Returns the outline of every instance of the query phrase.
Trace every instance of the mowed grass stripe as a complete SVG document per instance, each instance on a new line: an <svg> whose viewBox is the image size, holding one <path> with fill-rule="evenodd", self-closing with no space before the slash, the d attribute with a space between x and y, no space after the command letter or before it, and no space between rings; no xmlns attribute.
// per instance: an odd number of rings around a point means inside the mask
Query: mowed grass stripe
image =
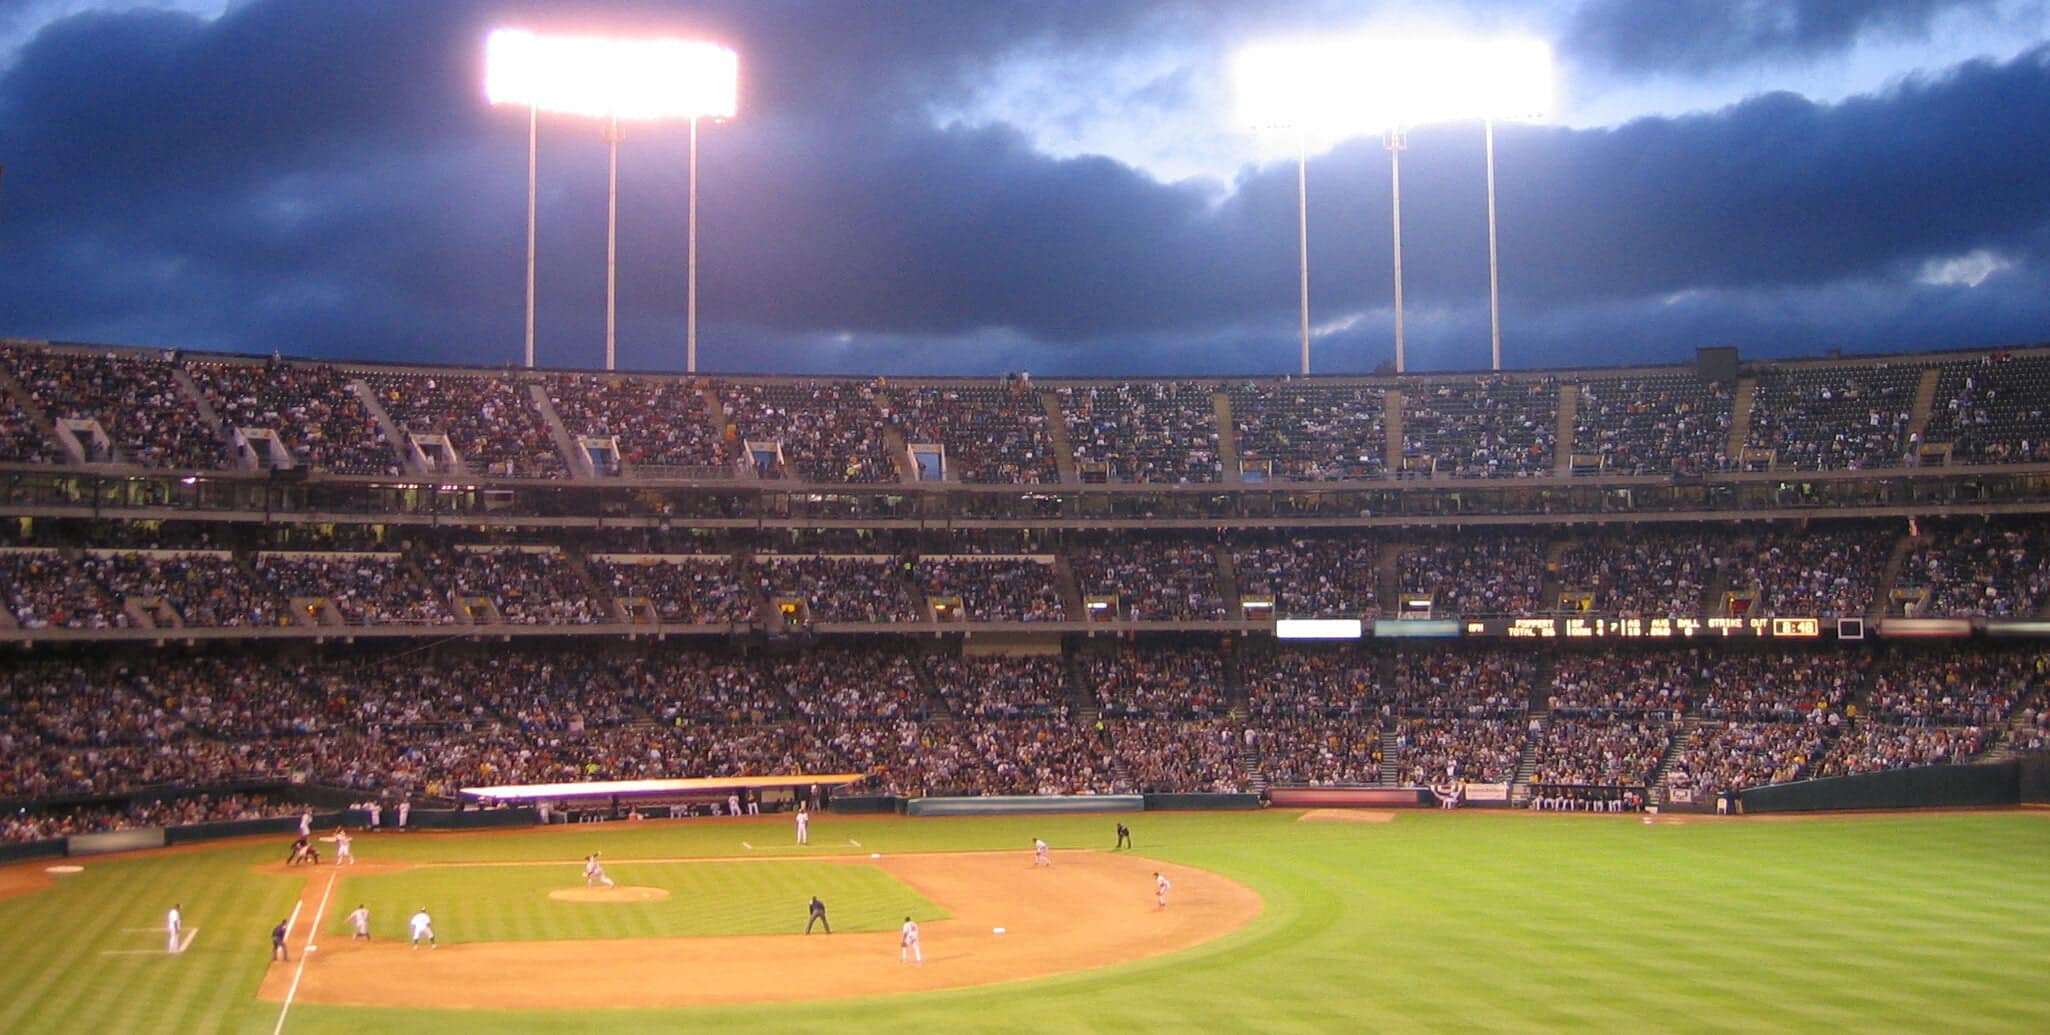
<svg viewBox="0 0 2050 1035"><path fill-rule="evenodd" d="M893 930L907 913L927 921L946 917L945 911L877 867L860 864L791 861L609 864L606 871L619 886L653 887L669 892L667 900L640 902L577 902L552 899L550 891L584 888L581 867L438 866L382 874L346 876L336 892L342 901L369 905L375 937L406 937L406 918L423 906L430 911L440 940L467 942L600 939L800 933L806 918L805 905L814 893L827 902L836 931ZM328 925L328 937L348 935L345 909Z"/></svg>

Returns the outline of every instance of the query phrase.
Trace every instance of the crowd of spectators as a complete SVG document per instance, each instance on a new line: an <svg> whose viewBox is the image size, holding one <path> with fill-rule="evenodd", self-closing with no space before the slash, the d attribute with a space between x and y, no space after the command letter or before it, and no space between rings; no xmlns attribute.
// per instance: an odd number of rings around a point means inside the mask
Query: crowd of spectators
<svg viewBox="0 0 2050 1035"><path fill-rule="evenodd" d="M1545 476L1556 470L1558 386L1554 379L1514 380L1498 374L1475 378L1437 381L1411 380L1403 384L1402 452L1406 471L1418 471L1419 464L1441 477L1476 478Z"/></svg>
<svg viewBox="0 0 2050 1035"><path fill-rule="evenodd" d="M915 563L912 580L925 598L959 596L969 621L1065 621L1067 617L1051 564L1028 558L989 558L925 557Z"/></svg>
<svg viewBox="0 0 2050 1035"><path fill-rule="evenodd" d="M1530 782L1544 785L1647 786L1671 741L1675 727L1667 722L1647 719L1581 720L1555 718L1543 721L1532 719L1535 767Z"/></svg>
<svg viewBox="0 0 2050 1035"><path fill-rule="evenodd" d="M659 622L689 624L727 624L749 622L755 606L746 584L737 575L732 560L722 555L644 555L630 559L600 555L591 557L587 567L602 590L617 601L635 598L647 599Z"/></svg>
<svg viewBox="0 0 2050 1035"><path fill-rule="evenodd" d="M1380 387L1287 380L1241 382L1226 387L1236 427L1238 454L1242 464L1267 463L1275 479L1317 482L1381 478L1387 470L1386 391Z"/></svg>
<svg viewBox="0 0 2050 1035"><path fill-rule="evenodd" d="M1193 647L1179 650L1126 648L1111 654L1095 654L1083 658L1084 671L1105 716L1193 719L1224 715L1229 706L1225 660L1217 650Z"/></svg>
<svg viewBox="0 0 2050 1035"><path fill-rule="evenodd" d="M1373 717L1380 707L1374 656L1358 644L1324 648L1281 648L1242 659L1248 715L1264 724L1286 721Z"/></svg>
<svg viewBox="0 0 2050 1035"><path fill-rule="evenodd" d="M1758 378L1750 418L1747 449L1772 451L1776 467L1803 470L1865 469L1900 465L1906 456L1914 396L1922 374L1919 365L1881 364L1856 367L1788 367L1768 370Z"/></svg>
<svg viewBox="0 0 2050 1035"><path fill-rule="evenodd" d="M1415 786L1441 786L1458 782L1506 783L1515 775L1527 737L1527 724L1518 718L1406 719L1397 729L1396 739L1398 771Z"/></svg>
<svg viewBox="0 0 2050 1035"><path fill-rule="evenodd" d="M1469 615L1488 614L1528 615L1546 609L1540 601L1545 572L1545 546L1536 535L1516 533L1434 537L1414 544L1399 560L1399 577L1403 595L1431 597L1435 611Z"/></svg>
<svg viewBox="0 0 2050 1035"><path fill-rule="evenodd" d="M1954 459L1969 463L2039 463L2050 459L2050 413L2046 413L2046 399L2050 399L2050 361L2039 355L2018 356L1998 351L1975 361L1944 364L1923 438L1931 444L1950 444Z"/></svg>
<svg viewBox="0 0 2050 1035"><path fill-rule="evenodd" d="M5 363L30 399L53 422L68 419L96 421L115 451L112 456L87 456L88 462L122 462L146 467L211 470L229 465L225 439L202 419L196 402L178 384L169 360L139 356L93 355L11 346L0 350L0 363Z"/></svg>
<svg viewBox="0 0 2050 1035"><path fill-rule="evenodd" d="M37 424L31 415L9 394L0 391L0 461L34 463L56 463L62 458L55 443Z"/></svg>
<svg viewBox="0 0 2050 1035"><path fill-rule="evenodd" d="M919 620L924 607L914 608L894 557L867 557L756 555L761 592L773 604L778 598L804 601L813 621L885 623Z"/></svg>
<svg viewBox="0 0 2050 1035"><path fill-rule="evenodd" d="M1665 777L1667 788L1692 792L1695 801L1707 800L1724 792L1805 779L1827 749L1832 726L1810 722L1778 722L1719 721L1701 723L1675 751Z"/></svg>
<svg viewBox="0 0 2050 1035"><path fill-rule="evenodd" d="M1123 537L1083 547L1072 554L1072 569L1083 597L1116 597L1120 617L1137 621L1219 620L1227 617L1225 599L1219 587L1217 564L1209 546L1194 542Z"/></svg>
<svg viewBox="0 0 2050 1035"><path fill-rule="evenodd" d="M1012 656L1004 655L978 656L934 655L926 660L927 669L949 712L959 718L1005 719L1036 717L1064 718L1070 713L1065 660L1057 655Z"/></svg>
<svg viewBox="0 0 2050 1035"><path fill-rule="evenodd" d="M1814 776L1827 777L1879 771L1904 767L1961 763L1986 747L1984 729L1974 726L1895 725L1865 720L1849 725L1833 741Z"/></svg>
<svg viewBox="0 0 2050 1035"><path fill-rule="evenodd" d="M1370 536L1302 536L1291 537L1286 543L1266 545L1245 544L1234 547L1231 554L1238 588L1243 597L1271 597L1277 617L1368 616L1378 614L1379 542Z"/></svg>
<svg viewBox="0 0 2050 1035"><path fill-rule="evenodd" d="M300 810L301 806L263 793L200 793L182 797L148 796L119 803L74 805L34 811L21 810L11 814L0 813L0 843L15 843L47 840L71 836L152 827L169 828L216 822L259 819L290 815Z"/></svg>
<svg viewBox="0 0 2050 1035"><path fill-rule="evenodd" d="M1116 762L1131 781L1133 790L1142 793L1185 792L1238 793L1244 783L1239 764L1239 744L1242 738L1228 719L1177 720L1133 717L1111 722L1109 730Z"/></svg>
<svg viewBox="0 0 2050 1035"><path fill-rule="evenodd" d="M1388 702L1396 713L1412 717L1480 719L1517 717L1527 712L1537 664L1528 652L1488 649L1467 651L1401 650L1392 656L1393 686Z"/></svg>
<svg viewBox="0 0 2050 1035"><path fill-rule="evenodd" d="M1246 730L1245 738L1257 757L1260 773L1270 785L1309 786L1349 785L1378 783L1382 774L1382 734L1377 719L1327 719L1304 716L1278 717L1264 718Z"/></svg>
<svg viewBox="0 0 2050 1035"><path fill-rule="evenodd" d="M290 621L283 600L268 592L227 552L132 553L95 551L78 558L77 573L104 586L113 600L136 599L159 601L175 610L185 625L209 627L268 626Z"/></svg>
<svg viewBox="0 0 2050 1035"><path fill-rule="evenodd" d="M114 599L97 582L81 576L56 550L0 549L0 592L6 593L6 603L18 626L24 629L98 629L125 628L132 624L121 601Z"/></svg>
<svg viewBox="0 0 2050 1035"><path fill-rule="evenodd" d="M692 381L592 374L555 374L545 381L550 401L569 435L616 439L618 460L630 466L725 468L733 461L715 428L702 386Z"/></svg>
<svg viewBox="0 0 2050 1035"><path fill-rule="evenodd" d="M1620 652L1595 654L1577 653L1562 655L1556 663L1547 701L1551 715L1573 718L1619 718L1669 720L1684 714L1693 696L1702 661L1699 651Z"/></svg>
<svg viewBox="0 0 2050 1035"><path fill-rule="evenodd" d="M286 601L297 599L327 599L343 622L352 625L389 624L445 624L455 620L443 598L410 578L400 554L387 552L359 553L266 552L257 554L253 563L258 577L273 596Z"/></svg>
<svg viewBox="0 0 2050 1035"><path fill-rule="evenodd" d="M400 472L398 456L376 419L351 387L351 378L331 365L272 363L261 365L233 363L193 362L185 365L199 391L228 428L256 428L273 430L298 465L345 474L386 475Z"/></svg>
<svg viewBox="0 0 2050 1035"><path fill-rule="evenodd" d="M1944 616L2036 617L2050 598L2050 542L2042 528L2008 522L1970 521L1953 524L1939 524L1915 540L1902 566L1896 587L1902 589L1926 588L1928 597L1917 614Z"/></svg>
<svg viewBox="0 0 2050 1035"><path fill-rule="evenodd" d="M1121 481L1143 483L1211 483L1221 481L1222 471L1212 385L1177 381L1152 381L1095 386L1061 387L1057 392L1077 466L1100 461Z"/></svg>
<svg viewBox="0 0 2050 1035"><path fill-rule="evenodd" d="M409 435L443 435L469 470L492 475L528 478L560 478L567 472L566 464L525 383L511 376L427 375L377 373L363 379L375 391L394 423Z"/></svg>
<svg viewBox="0 0 2050 1035"><path fill-rule="evenodd" d="M1745 653L1725 652L1706 666L1696 686L1698 715L1707 719L1746 722L1810 722L1828 724L1840 723L1853 705L1861 684L1860 672L1850 655L1831 652L1780 650Z"/></svg>
<svg viewBox="0 0 2050 1035"><path fill-rule="evenodd" d="M892 418L907 445L934 443L944 445L951 479L978 484L1041 484L1059 481L1045 410L1029 380L1013 378L996 385L978 384L891 388Z"/></svg>
<svg viewBox="0 0 2050 1035"><path fill-rule="evenodd" d="M1733 411L1733 387L1725 382L1704 380L1691 372L1642 376L1592 379L1580 382L1575 412L1574 453L1599 456L1603 472L1631 474L1712 472L1724 467Z"/></svg>
<svg viewBox="0 0 2050 1035"><path fill-rule="evenodd" d="M1559 559L1556 577L1562 593L1584 592L1590 594L1593 612L1626 617L1701 616L1712 582L1724 572L1730 546L1728 536L1706 533L1633 530L1606 531L1568 541Z"/></svg>
<svg viewBox="0 0 2050 1035"><path fill-rule="evenodd" d="M560 551L549 549L459 549L422 554L422 563L431 584L460 598L485 598L491 601L503 623L519 625L566 625L598 623L611 620L575 571L570 568Z"/></svg>
<svg viewBox="0 0 2050 1035"><path fill-rule="evenodd" d="M1791 531L1768 529L1760 534L1750 556L1738 562L1741 574L1734 587L1755 594L1756 608L1762 615L1840 617L1865 615L1876 592L1898 533L1879 526L1864 524L1834 524Z"/></svg>
<svg viewBox="0 0 2050 1035"><path fill-rule="evenodd" d="M719 392L726 423L724 438L730 451L742 452L748 442L780 444L781 462L764 465L759 458L748 457L760 476L828 483L873 483L897 481L898 475L886 449L875 381L809 380L795 383L759 382L721 384Z"/></svg>
<svg viewBox="0 0 2050 1035"><path fill-rule="evenodd" d="M2050 670L2050 654L2026 649L1925 652L1900 649L1887 652L1873 668L1865 715L1880 722L1907 725L1948 726L1989 726L2003 723L2016 706L2031 690L2044 686Z"/></svg>

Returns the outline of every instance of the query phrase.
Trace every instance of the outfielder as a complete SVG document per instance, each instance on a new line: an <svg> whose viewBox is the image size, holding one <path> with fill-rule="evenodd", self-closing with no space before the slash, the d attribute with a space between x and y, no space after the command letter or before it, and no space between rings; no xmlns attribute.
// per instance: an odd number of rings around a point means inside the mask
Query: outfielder
<svg viewBox="0 0 2050 1035"><path fill-rule="evenodd" d="M796 844L801 845L808 845L808 836L809 814L805 807L801 803L795 815L796 833Z"/></svg>
<svg viewBox="0 0 2050 1035"><path fill-rule="evenodd" d="M180 952L180 937L182 930L182 913L180 904L175 904L168 912L166 920L168 937L168 943L167 952L174 954Z"/></svg>

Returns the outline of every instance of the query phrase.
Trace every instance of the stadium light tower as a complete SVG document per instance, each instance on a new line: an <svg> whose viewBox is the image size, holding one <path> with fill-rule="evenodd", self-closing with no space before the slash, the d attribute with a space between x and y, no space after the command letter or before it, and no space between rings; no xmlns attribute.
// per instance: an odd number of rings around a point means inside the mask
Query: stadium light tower
<svg viewBox="0 0 2050 1035"><path fill-rule="evenodd" d="M696 139L698 118L731 118L737 102L737 56L728 48L712 43L665 38L645 39L540 36L525 30L501 29L487 38L487 95L492 103L520 103L530 107L528 307L527 362L533 364L534 135L539 110L604 119L609 148L606 334L606 370L616 367L617 147L620 121L688 118L691 124L689 299L687 305L687 370L696 371Z"/></svg>
<svg viewBox="0 0 2050 1035"><path fill-rule="evenodd" d="M1256 125L1285 125L1338 134L1379 133L1391 157L1395 355L1397 372L1406 370L1401 253L1400 158L1409 128L1426 124L1482 119L1487 135L1491 340L1494 366L1500 366L1499 298L1495 238L1493 124L1496 119L1541 117L1550 105L1550 50L1541 42L1517 40L1485 42L1360 36L1295 44L1262 45L1242 52L1237 63L1241 113ZM1305 246L1303 307L1307 310L1307 263Z"/></svg>

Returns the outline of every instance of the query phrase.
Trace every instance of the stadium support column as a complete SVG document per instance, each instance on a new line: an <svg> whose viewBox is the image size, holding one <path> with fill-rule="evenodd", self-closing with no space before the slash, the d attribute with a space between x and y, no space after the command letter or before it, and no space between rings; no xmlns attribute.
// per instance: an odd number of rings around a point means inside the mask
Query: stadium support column
<svg viewBox="0 0 2050 1035"><path fill-rule="evenodd" d="M1406 147L1406 133L1398 126L1387 131L1384 137L1384 146L1391 155L1394 341L1395 345L1395 369L1398 374L1406 372L1404 329L1400 173L1400 154Z"/></svg>

